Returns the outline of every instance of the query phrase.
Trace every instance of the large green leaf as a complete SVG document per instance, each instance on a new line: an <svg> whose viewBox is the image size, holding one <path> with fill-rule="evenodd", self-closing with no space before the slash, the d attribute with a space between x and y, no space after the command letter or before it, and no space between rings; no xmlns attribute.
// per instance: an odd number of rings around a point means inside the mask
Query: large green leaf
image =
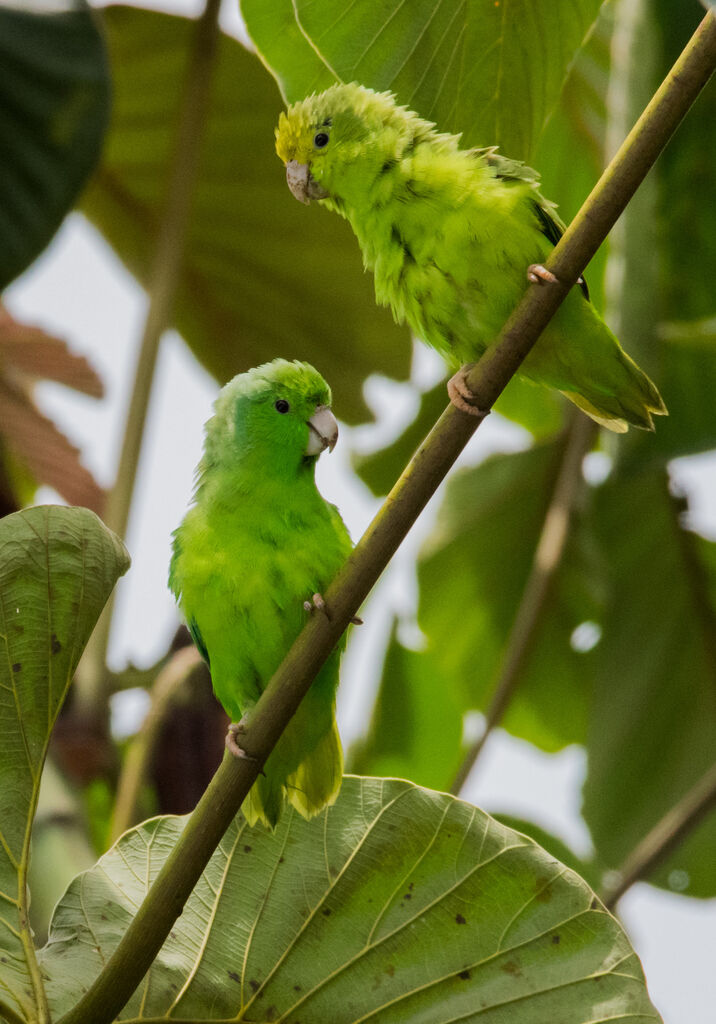
<svg viewBox="0 0 716 1024"><path fill-rule="evenodd" d="M606 97L609 84L611 27L614 5L606 5L602 9L589 39L577 55L566 81L557 105L540 138L534 162L541 175L544 194L559 204L560 215L567 224L572 220L591 191L605 166ZM603 310L603 281L607 245L603 245L591 262L585 274L592 299L598 309Z"/></svg>
<svg viewBox="0 0 716 1024"><path fill-rule="evenodd" d="M645 450L656 452L662 459L696 453L716 447L716 417L714 413L714 395L716 391L716 316L707 320L688 323L661 324L659 347L661 389L669 411L669 417L661 421L651 443Z"/></svg>
<svg viewBox="0 0 716 1024"><path fill-rule="evenodd" d="M41 506L13 514L0 521L0 630L5 652L0 664L0 1018L6 1008L34 1021L45 1000L29 928L27 882L31 828L38 795L41 773L52 729L85 644L118 577L128 569L129 559L122 543L88 509Z"/></svg>
<svg viewBox="0 0 716 1024"><path fill-rule="evenodd" d="M530 157L546 120L557 101L568 67L599 11L601 0L554 0L546 5L526 0L476 0L468 4L458 0L414 0L410 5L397 0L362 0L342 6L338 13L332 0L241 0L241 9L249 31L263 59L276 76L285 99L291 103L338 80L394 91L400 100L446 130L462 132L468 145L499 144L507 155L523 159Z"/></svg>
<svg viewBox="0 0 716 1024"><path fill-rule="evenodd" d="M284 170L274 151L273 131L282 104L274 84L257 59L233 39L221 36L175 313L176 324L201 362L222 382L248 367L278 356L312 361L333 386L336 409L341 417L352 422L368 414L360 392L363 379L375 371L399 378L409 371L410 351L408 331L394 325L390 312L376 306L371 280L363 274L358 247L348 225L322 209L303 210L286 188ZM134 274L146 283L163 201L188 48L194 23L187 19L133 8L113 7L104 10L115 92L114 112L102 164L83 200L83 210L96 223Z"/></svg>
<svg viewBox="0 0 716 1024"><path fill-rule="evenodd" d="M462 687L458 692L441 673L435 660L427 653L407 649L398 640L394 627L385 657L381 681L368 733L350 752L351 769L358 773L406 778L421 785L442 789L448 789L458 770L462 757L463 708L458 698L463 696Z"/></svg>
<svg viewBox="0 0 716 1024"><path fill-rule="evenodd" d="M603 877L603 867L592 858L588 859L579 856L562 840L539 825L507 813L500 813L493 809L491 813L499 822L517 831L529 836L550 854L578 874L598 892L601 888Z"/></svg>
<svg viewBox="0 0 716 1024"><path fill-rule="evenodd" d="M711 82L698 98L659 160L658 168L660 187L658 225L662 243L660 256L662 317L682 320L713 315L716 311L713 281L716 264L716 205L705 198L713 193L716 162L716 133L712 130L716 119L716 90ZM656 0L653 5L663 42L663 54L660 73L664 74L673 63L704 16L703 7L695 0L681 0L677 5L668 0Z"/></svg>
<svg viewBox="0 0 716 1024"><path fill-rule="evenodd" d="M45 247L68 212L98 159L109 115L109 75L103 42L93 14L85 3L35 1L27 11L0 4L0 141L3 156L0 164L0 290L25 269Z"/></svg>
<svg viewBox="0 0 716 1024"><path fill-rule="evenodd" d="M713 764L716 749L716 546L685 530L680 520L684 505L669 494L666 473L658 469L611 481L597 492L597 522L611 577L601 642L595 649L595 683L588 749L589 767L583 808L599 855L610 868L617 868L637 843ZM698 897L716 895L716 818L713 814L683 843L651 880Z"/></svg>
<svg viewBox="0 0 716 1024"><path fill-rule="evenodd" d="M462 690L469 707L484 709L498 681L505 649L529 571L552 491L563 446L561 441L542 444L522 453L494 456L477 467L456 474L448 486L435 530L419 560L419 623L429 639L430 649L442 672ZM577 626L597 615L599 578L587 534L577 515L550 600L544 611L536 643L523 670L520 685L503 722L507 729L549 751L585 739L591 680L585 655L575 650L569 640Z"/></svg>
<svg viewBox="0 0 716 1024"><path fill-rule="evenodd" d="M325 1024L473 1021L483 1024L620 1021L643 1024L660 1020L649 1002L639 962L617 921L603 909L585 882L527 839L459 800L400 781L346 777L336 805L309 824L291 810L272 834L237 817L222 840L155 963L118 1019L225 1020ZM50 939L40 957L55 1012L66 1010L102 966L182 831L184 819L159 818L128 832L94 869L76 878L55 912Z"/></svg>

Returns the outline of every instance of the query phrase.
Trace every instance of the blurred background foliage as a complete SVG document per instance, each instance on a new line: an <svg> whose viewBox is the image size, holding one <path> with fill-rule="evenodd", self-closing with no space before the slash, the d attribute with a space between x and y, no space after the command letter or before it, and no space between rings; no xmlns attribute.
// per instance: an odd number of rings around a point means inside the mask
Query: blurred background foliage
<svg viewBox="0 0 716 1024"><path fill-rule="evenodd" d="M258 53L220 33L171 322L217 382L277 354L314 361L331 382L339 415L352 424L370 418L362 386L372 373L403 381L410 375L411 339L375 301L348 226L320 209L303 210L290 195L272 148L271 131L282 105L341 78L396 91L398 98L475 145L499 144L505 153L534 164L567 222L704 14L698 0L629 0L603 5L598 0L510 5L505 26L499 3L355 3L341 20L330 16L334 0L242 0L242 15ZM716 156L716 89L706 89L586 275L592 292L629 351L655 376L671 414L652 435L632 433L620 440L591 433L584 449L600 472L578 472L572 482L567 531L546 596L532 617L519 677L495 723L545 752L581 743L589 758L582 810L595 850L587 864L531 821L518 825L599 887L641 839L710 768L716 748L716 544L691 530L685 500L670 487L669 460L716 447L716 297L716 205L712 202ZM0 224L7 242L0 253L0 282L6 286L33 262L74 205L95 224L131 272L150 288L153 247L164 214L194 23L185 18L120 5L94 10L80 2L58 14L37 1L30 10L0 9L0 53L11 71L0 79ZM349 767L362 773L399 775L430 787L450 789L475 737L466 724L489 708L516 644L538 546L575 424L557 396L514 380L497 410L523 428L523 451L496 455L454 473L417 565L419 643L409 647L397 623L389 632L366 734L349 752ZM0 496L4 513L29 501L37 483L51 484L68 500L101 510L105 497L62 434L32 405L32 382L47 375L99 399L103 388L90 367L58 341L3 314L0 324ZM114 743L102 708L93 720L73 718L71 701L56 730L52 763L37 820L35 927L42 937L54 898L68 880L66 865L90 862L112 835L113 800L137 738ZM194 671L163 693L143 777L120 824L192 807L219 760L224 723L205 672ZM445 404L444 384L415 391L417 416L380 451L354 453L354 470L375 495L385 495ZM716 895L716 817L704 819L648 880L698 898ZM104 675L106 691L151 687L188 638L182 630L157 666Z"/></svg>

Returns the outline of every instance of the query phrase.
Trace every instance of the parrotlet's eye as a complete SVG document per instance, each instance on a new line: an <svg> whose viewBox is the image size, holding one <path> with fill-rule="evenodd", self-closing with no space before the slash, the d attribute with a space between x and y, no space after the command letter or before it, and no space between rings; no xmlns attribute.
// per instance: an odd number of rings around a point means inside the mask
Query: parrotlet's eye
<svg viewBox="0 0 716 1024"><path fill-rule="evenodd" d="M313 141L315 148L324 148L328 144L329 140L329 134L323 131L319 131L314 137Z"/></svg>
<svg viewBox="0 0 716 1024"><path fill-rule="evenodd" d="M290 406L289 402L284 399L280 399L275 402L275 409L281 414L285 414L289 412Z"/></svg>

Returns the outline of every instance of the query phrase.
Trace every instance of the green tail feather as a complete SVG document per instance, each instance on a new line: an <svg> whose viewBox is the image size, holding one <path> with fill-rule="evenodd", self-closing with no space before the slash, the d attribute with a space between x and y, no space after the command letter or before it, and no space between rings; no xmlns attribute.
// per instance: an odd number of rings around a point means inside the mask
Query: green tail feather
<svg viewBox="0 0 716 1024"><path fill-rule="evenodd" d="M242 810L249 825L253 827L259 821L271 830L275 828L284 805L285 788L282 781L273 774L269 773L258 777L248 794L242 805Z"/></svg>
<svg viewBox="0 0 716 1024"><path fill-rule="evenodd" d="M271 830L275 828L287 800L304 818L309 819L320 812L325 806L334 804L341 785L343 770L342 748L336 724L334 719L331 728L325 732L314 749L308 754L295 771L284 780L269 759L266 768L266 774L259 776L243 803L242 810L250 826L260 822Z"/></svg>
<svg viewBox="0 0 716 1024"><path fill-rule="evenodd" d="M316 746L299 766L296 772L287 779L287 798L303 817L309 819L321 811L323 807L334 803L340 788L343 772L343 760L340 740L336 724L334 719L331 729L326 732Z"/></svg>
<svg viewBox="0 0 716 1024"><path fill-rule="evenodd" d="M621 348L615 346L611 354L612 358L607 366L600 361L598 378L591 380L586 376L578 391L563 390L563 394L599 424L615 432L622 433L627 431L629 424L642 429L654 431L652 415L666 415L667 411L658 389L648 377Z"/></svg>
<svg viewBox="0 0 716 1024"><path fill-rule="evenodd" d="M652 417L668 413L657 387L621 347L615 336L589 303L573 290L523 365L525 375L539 383L556 388L599 424L615 432L625 432L629 425L648 430L654 430Z"/></svg>

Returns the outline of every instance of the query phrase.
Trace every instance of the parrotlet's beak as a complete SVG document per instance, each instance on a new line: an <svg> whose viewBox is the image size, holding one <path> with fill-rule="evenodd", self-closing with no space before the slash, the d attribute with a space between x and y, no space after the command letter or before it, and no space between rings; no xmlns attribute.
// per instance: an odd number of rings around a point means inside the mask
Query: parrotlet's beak
<svg viewBox="0 0 716 1024"><path fill-rule="evenodd" d="M309 439L305 452L307 456L318 455L326 448L332 451L338 439L338 424L330 408L325 405L319 405L307 423L309 428Z"/></svg>
<svg viewBox="0 0 716 1024"><path fill-rule="evenodd" d="M329 193L317 182L312 178L308 164L302 164L295 160L289 160L286 165L286 177L289 188L294 196L300 201L307 204L313 199L322 199L327 197Z"/></svg>

